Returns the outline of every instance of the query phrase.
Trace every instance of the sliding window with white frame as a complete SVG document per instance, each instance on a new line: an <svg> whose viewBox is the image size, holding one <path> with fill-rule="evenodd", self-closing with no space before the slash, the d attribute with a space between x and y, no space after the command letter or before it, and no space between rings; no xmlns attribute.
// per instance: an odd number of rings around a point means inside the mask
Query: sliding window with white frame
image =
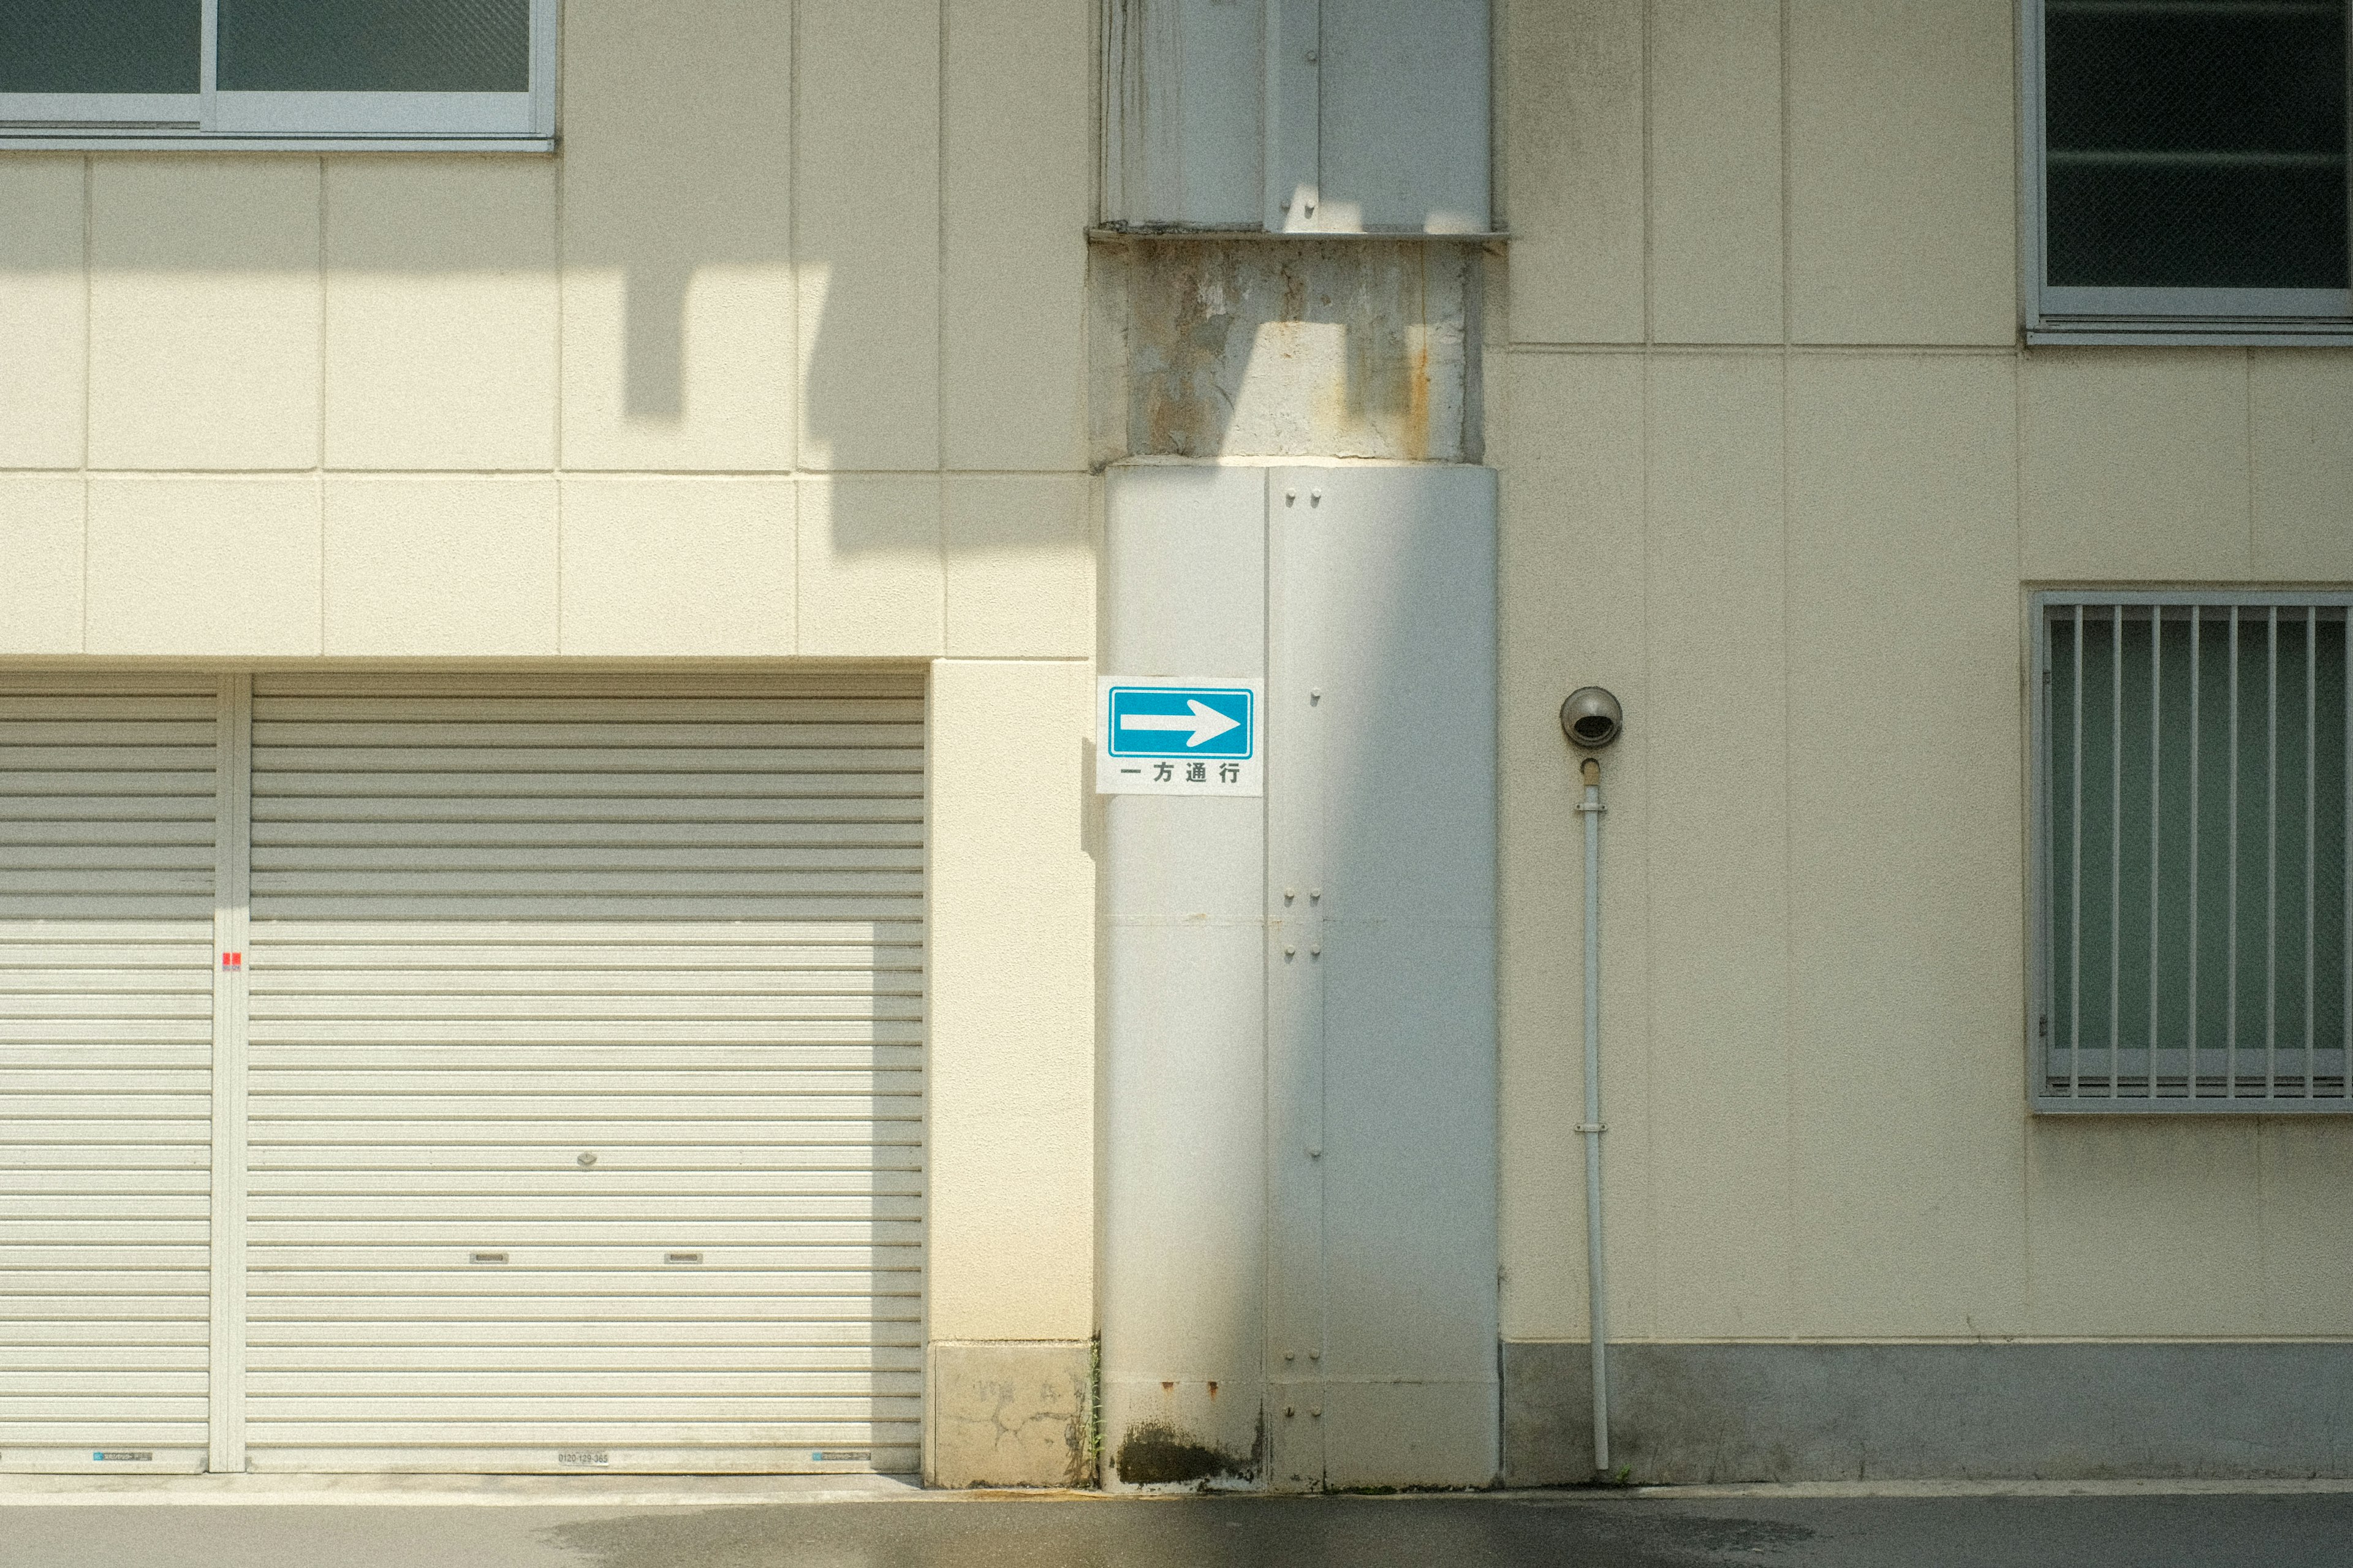
<svg viewBox="0 0 2353 1568"><path fill-rule="evenodd" d="M557 0L0 0L0 147L79 148L171 147L196 144L262 147L532 151L553 145Z"/></svg>

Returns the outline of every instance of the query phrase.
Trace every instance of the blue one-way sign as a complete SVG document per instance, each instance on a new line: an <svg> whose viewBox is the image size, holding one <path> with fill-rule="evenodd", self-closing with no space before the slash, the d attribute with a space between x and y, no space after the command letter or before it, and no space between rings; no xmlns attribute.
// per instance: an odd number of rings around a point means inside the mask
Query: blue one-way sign
<svg viewBox="0 0 2353 1568"><path fill-rule="evenodd" d="M1261 787L1261 683L1255 679L1208 679L1107 677L1101 680L1098 738L1098 790L1103 793L1260 795Z"/></svg>

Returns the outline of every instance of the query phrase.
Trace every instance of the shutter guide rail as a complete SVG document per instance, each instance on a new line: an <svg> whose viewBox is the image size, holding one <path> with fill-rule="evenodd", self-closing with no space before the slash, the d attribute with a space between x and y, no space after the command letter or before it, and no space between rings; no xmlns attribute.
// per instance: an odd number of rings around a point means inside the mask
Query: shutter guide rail
<svg viewBox="0 0 2353 1568"><path fill-rule="evenodd" d="M230 676L222 680L217 804L215 933L211 1260L210 1471L241 1474L247 1468L244 1430L246 1352L247 1087L248 995L245 958L250 931L251 749L252 681L248 676Z"/></svg>

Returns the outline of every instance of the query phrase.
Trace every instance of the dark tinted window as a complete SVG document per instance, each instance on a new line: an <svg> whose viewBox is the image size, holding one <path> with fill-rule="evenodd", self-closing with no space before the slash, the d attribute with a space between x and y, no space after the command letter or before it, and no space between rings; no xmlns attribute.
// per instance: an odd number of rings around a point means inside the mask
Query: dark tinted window
<svg viewBox="0 0 2353 1568"><path fill-rule="evenodd" d="M219 0L218 85L225 90L291 91L526 91L530 85L530 0Z"/></svg>
<svg viewBox="0 0 2353 1568"><path fill-rule="evenodd" d="M201 0L0 0L0 92L51 94L192 94L200 90Z"/></svg>
<svg viewBox="0 0 2353 1568"><path fill-rule="evenodd" d="M2124 0L2046 0L2045 69L2048 282L2061 286L2344 289L2348 285L2347 177L2347 0L2221 0L2170 5Z"/></svg>

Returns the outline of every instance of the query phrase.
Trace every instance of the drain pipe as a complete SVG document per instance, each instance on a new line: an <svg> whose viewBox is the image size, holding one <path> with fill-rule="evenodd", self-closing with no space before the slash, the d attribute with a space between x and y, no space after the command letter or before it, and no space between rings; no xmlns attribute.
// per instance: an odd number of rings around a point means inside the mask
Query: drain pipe
<svg viewBox="0 0 2353 1568"><path fill-rule="evenodd" d="M1589 757L1583 762L1584 800L1578 808L1585 823L1584 1118L1577 1129L1585 1142L1593 1439L1596 1472L1606 1477L1610 1468L1606 1309L1607 1295L1603 1222L1599 1060L1599 827L1603 808L1599 795L1600 762Z"/></svg>
<svg viewBox="0 0 2353 1568"><path fill-rule="evenodd" d="M1577 1128L1585 1143L1590 1368L1595 1473L1605 1479L1610 1472L1608 1362L1606 1248L1604 1245L1599 1056L1600 1012L1600 821L1602 811L1599 759L1589 755L1582 760L1583 800L1577 808L1585 822L1585 857L1583 1120ZM1616 699L1601 688L1584 688L1564 702L1560 717L1564 732L1574 745L1596 751L1614 742L1622 728L1622 711Z"/></svg>

